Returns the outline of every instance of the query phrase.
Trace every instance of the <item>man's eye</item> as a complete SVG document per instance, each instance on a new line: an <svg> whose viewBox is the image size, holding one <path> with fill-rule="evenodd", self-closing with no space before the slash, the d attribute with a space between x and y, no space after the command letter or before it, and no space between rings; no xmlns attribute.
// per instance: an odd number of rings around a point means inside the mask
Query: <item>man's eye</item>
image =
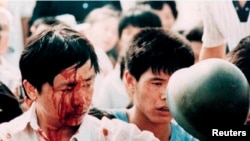
<svg viewBox="0 0 250 141"><path fill-rule="evenodd" d="M155 82L151 84L154 84L152 85L161 86L162 84L163 83Z"/></svg>
<svg viewBox="0 0 250 141"><path fill-rule="evenodd" d="M61 91L64 93L69 93L73 91L73 88L68 88Z"/></svg>
<svg viewBox="0 0 250 141"><path fill-rule="evenodd" d="M88 83L86 84L84 84L83 86L84 88L88 88L92 85Z"/></svg>

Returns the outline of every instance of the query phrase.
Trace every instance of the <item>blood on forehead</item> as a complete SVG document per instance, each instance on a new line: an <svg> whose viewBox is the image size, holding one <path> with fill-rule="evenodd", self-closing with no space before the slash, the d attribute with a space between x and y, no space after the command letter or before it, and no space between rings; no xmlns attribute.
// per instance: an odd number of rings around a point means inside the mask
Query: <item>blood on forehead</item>
<svg viewBox="0 0 250 141"><path fill-rule="evenodd" d="M63 71L61 74L65 79L66 80L72 81L72 80L76 81L77 68L75 67L76 66L72 67Z"/></svg>

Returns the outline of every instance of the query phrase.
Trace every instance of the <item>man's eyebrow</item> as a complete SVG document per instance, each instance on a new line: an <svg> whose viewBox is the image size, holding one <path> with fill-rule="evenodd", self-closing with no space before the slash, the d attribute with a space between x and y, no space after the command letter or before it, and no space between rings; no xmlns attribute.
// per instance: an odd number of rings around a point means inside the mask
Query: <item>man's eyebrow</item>
<svg viewBox="0 0 250 141"><path fill-rule="evenodd" d="M92 75L87 78L80 81L84 82L87 82L93 80L95 77L95 75ZM71 86L77 85L76 84L77 81L72 81L70 82L66 82L66 85Z"/></svg>
<svg viewBox="0 0 250 141"><path fill-rule="evenodd" d="M61 87L66 86L72 87L76 85L76 81L71 81L69 82L64 82L57 87L57 88ZM88 82L95 78L95 75L91 75L91 76L87 78L82 80L84 82Z"/></svg>
<svg viewBox="0 0 250 141"><path fill-rule="evenodd" d="M154 77L149 80L153 81L164 81L165 79L157 77Z"/></svg>
<svg viewBox="0 0 250 141"><path fill-rule="evenodd" d="M85 79L82 80L84 81L90 81L95 78L95 75L91 75L91 76Z"/></svg>
<svg viewBox="0 0 250 141"><path fill-rule="evenodd" d="M150 81L168 81L168 79L166 78L154 77L153 77L148 80Z"/></svg>

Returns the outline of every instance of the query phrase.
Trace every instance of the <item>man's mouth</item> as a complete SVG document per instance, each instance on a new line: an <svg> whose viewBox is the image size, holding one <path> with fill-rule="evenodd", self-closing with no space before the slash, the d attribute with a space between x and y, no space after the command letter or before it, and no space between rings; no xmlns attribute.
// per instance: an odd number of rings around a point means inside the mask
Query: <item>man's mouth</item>
<svg viewBox="0 0 250 141"><path fill-rule="evenodd" d="M65 119L74 118L78 118L86 114L87 111L85 110L75 110L77 111L73 111L69 113L67 113L65 117L67 118Z"/></svg>
<svg viewBox="0 0 250 141"><path fill-rule="evenodd" d="M169 108L167 107L160 107L162 108L158 108L157 110L163 112L169 112Z"/></svg>

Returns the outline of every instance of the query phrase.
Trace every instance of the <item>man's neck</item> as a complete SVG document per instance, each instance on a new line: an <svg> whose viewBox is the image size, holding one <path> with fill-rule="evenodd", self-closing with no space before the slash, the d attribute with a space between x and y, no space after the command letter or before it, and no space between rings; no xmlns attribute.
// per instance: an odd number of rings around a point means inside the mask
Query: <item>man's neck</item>
<svg viewBox="0 0 250 141"><path fill-rule="evenodd" d="M238 0L238 2L241 8L243 8L245 5L247 1L248 0Z"/></svg>
<svg viewBox="0 0 250 141"><path fill-rule="evenodd" d="M38 116L38 122L40 129L41 127L42 132L44 132L46 136L42 136L46 139L44 140L55 141L69 141L71 137L75 134L78 128L79 127L70 127L64 126L60 125L62 126L57 126L49 121L45 119L44 120L40 118L41 116L38 115L37 118Z"/></svg>
<svg viewBox="0 0 250 141"><path fill-rule="evenodd" d="M161 141L169 141L170 139L171 131L171 127L170 122L168 123L163 123L165 124L159 123L155 123L151 121L142 114L134 107L130 108L132 109L127 110L127 112L129 123L133 123L137 125L140 130L146 130L150 131Z"/></svg>

